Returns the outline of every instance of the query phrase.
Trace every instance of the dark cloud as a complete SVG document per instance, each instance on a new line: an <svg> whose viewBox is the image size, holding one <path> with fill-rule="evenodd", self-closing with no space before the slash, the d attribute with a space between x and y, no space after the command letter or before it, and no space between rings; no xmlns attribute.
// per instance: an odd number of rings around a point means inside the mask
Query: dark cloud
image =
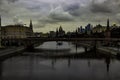
<svg viewBox="0 0 120 80"><path fill-rule="evenodd" d="M13 3L19 0L7 0L8 2L12 2Z"/></svg>
<svg viewBox="0 0 120 80"><path fill-rule="evenodd" d="M112 9L111 8L108 4L108 1L106 1L102 3L95 3L93 0L90 5L90 10L94 13L112 13Z"/></svg>
<svg viewBox="0 0 120 80"><path fill-rule="evenodd" d="M67 6L66 5L64 9L67 11L72 11L76 10L80 8L79 4L80 5L81 4L76 3L78 4L71 4Z"/></svg>
<svg viewBox="0 0 120 80"><path fill-rule="evenodd" d="M80 16L79 10L80 8L80 4L76 3L77 4L73 4L71 5L65 6L64 10L69 12L71 15L76 16Z"/></svg>
<svg viewBox="0 0 120 80"><path fill-rule="evenodd" d="M11 8L10 10L11 6L9 6L9 3L13 3L19 0L0 0L0 14L4 15L7 14L6 16L9 16L10 14Z"/></svg>
<svg viewBox="0 0 120 80"><path fill-rule="evenodd" d="M64 10L62 6L58 6L58 7L52 9L49 14L48 17L54 22L60 22L73 21L74 19L72 15L67 11Z"/></svg>
<svg viewBox="0 0 120 80"><path fill-rule="evenodd" d="M52 20L56 21L57 22L62 22L69 21L73 21L73 19L71 15L69 14L53 14L55 13L49 15L49 17L53 19Z"/></svg>

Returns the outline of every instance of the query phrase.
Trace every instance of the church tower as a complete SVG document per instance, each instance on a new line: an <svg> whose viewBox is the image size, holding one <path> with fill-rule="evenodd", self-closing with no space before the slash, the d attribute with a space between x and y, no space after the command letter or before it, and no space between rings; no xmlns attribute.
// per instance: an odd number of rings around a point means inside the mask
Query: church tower
<svg viewBox="0 0 120 80"><path fill-rule="evenodd" d="M109 31L110 29L109 22L109 18L107 21L107 29L105 29Z"/></svg>
<svg viewBox="0 0 120 80"><path fill-rule="evenodd" d="M30 25L29 26L32 32L33 32L33 27L32 20L30 20Z"/></svg>
<svg viewBox="0 0 120 80"><path fill-rule="evenodd" d="M1 14L0 16L0 28L1 26Z"/></svg>
<svg viewBox="0 0 120 80"><path fill-rule="evenodd" d="M107 19L107 24L105 33L106 43L107 45L111 45L110 44L111 33L110 30L109 19Z"/></svg>
<svg viewBox="0 0 120 80"><path fill-rule="evenodd" d="M2 33L1 30L2 32L1 28L2 24L1 26L1 14L0 16L0 48L1 46L2 35Z"/></svg>
<svg viewBox="0 0 120 80"><path fill-rule="evenodd" d="M33 27L32 20L30 20L29 29L30 27L30 37L33 37L34 36L33 31Z"/></svg>

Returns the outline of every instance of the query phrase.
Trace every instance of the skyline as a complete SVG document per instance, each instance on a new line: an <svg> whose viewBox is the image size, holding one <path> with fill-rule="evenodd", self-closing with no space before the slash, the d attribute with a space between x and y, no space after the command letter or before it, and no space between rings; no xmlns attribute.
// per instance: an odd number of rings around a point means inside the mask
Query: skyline
<svg viewBox="0 0 120 80"><path fill-rule="evenodd" d="M53 30L54 30L61 25L66 31L70 31L75 29L80 26L84 26L90 23L94 25L100 24L105 25L106 25L106 21L109 17L111 24L115 23L119 25L120 19L120 9L119 11L120 5L120 1L118 0L75 0L77 1L69 0L46 0L48 1L42 0L5 0L1 0L0 3L0 14L2 17L2 25L17 24L15 23L25 24L29 25L29 20L32 19L34 26L34 31L37 32L47 32Z"/></svg>

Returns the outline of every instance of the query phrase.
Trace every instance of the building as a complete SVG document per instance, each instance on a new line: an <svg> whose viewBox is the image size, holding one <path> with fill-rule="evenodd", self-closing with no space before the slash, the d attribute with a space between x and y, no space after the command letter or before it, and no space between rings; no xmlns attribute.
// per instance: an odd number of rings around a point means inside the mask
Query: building
<svg viewBox="0 0 120 80"><path fill-rule="evenodd" d="M19 24L13 25L1 26L1 35L2 39L7 39L5 38L10 39L22 38L33 37L33 29L32 20L30 20L30 26L28 27L24 25ZM1 25L1 21L0 23Z"/></svg>
<svg viewBox="0 0 120 80"><path fill-rule="evenodd" d="M107 26L105 32L106 45L110 45L111 32L110 30L109 19L107 21Z"/></svg>
<svg viewBox="0 0 120 80"><path fill-rule="evenodd" d="M110 38L111 35L110 30L109 19L107 21L107 26L105 32L105 36L106 38Z"/></svg>
<svg viewBox="0 0 120 80"><path fill-rule="evenodd" d="M65 36L65 32L61 26L60 25L59 30L57 27L56 32L56 37L64 37Z"/></svg>
<svg viewBox="0 0 120 80"><path fill-rule="evenodd" d="M49 37L52 38L56 37L56 32L54 31L50 31L49 33Z"/></svg>
<svg viewBox="0 0 120 80"><path fill-rule="evenodd" d="M80 26L77 31L78 31L78 34L82 34L85 33L85 29L81 26Z"/></svg>
<svg viewBox="0 0 120 80"><path fill-rule="evenodd" d="M0 18L0 48L1 46L1 42L2 38L1 29L1 15Z"/></svg>
<svg viewBox="0 0 120 80"><path fill-rule="evenodd" d="M92 30L93 33L98 33L105 32L106 28L106 27L99 24L95 26Z"/></svg>
<svg viewBox="0 0 120 80"><path fill-rule="evenodd" d="M35 32L34 35L34 37L42 37L43 33L41 32Z"/></svg>
<svg viewBox="0 0 120 80"><path fill-rule="evenodd" d="M89 36L91 34L93 26L90 24L89 24L85 27L85 31Z"/></svg>

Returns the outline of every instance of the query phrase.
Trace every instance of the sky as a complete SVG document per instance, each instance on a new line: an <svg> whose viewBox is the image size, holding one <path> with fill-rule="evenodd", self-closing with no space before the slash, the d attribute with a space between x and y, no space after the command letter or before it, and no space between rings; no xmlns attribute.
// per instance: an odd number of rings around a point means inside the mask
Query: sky
<svg viewBox="0 0 120 80"><path fill-rule="evenodd" d="M2 25L17 24L24 24L29 25L30 19L32 19L34 27L34 31L37 32L44 32L55 31L57 27L62 26L64 30L68 31L72 31L76 29L77 27L82 26L84 26L83 27L89 23L95 25L99 24L106 25L106 22L108 18L110 19L110 23L111 25L115 23L119 25L120 23L120 0L0 0L0 14L2 17Z"/></svg>

